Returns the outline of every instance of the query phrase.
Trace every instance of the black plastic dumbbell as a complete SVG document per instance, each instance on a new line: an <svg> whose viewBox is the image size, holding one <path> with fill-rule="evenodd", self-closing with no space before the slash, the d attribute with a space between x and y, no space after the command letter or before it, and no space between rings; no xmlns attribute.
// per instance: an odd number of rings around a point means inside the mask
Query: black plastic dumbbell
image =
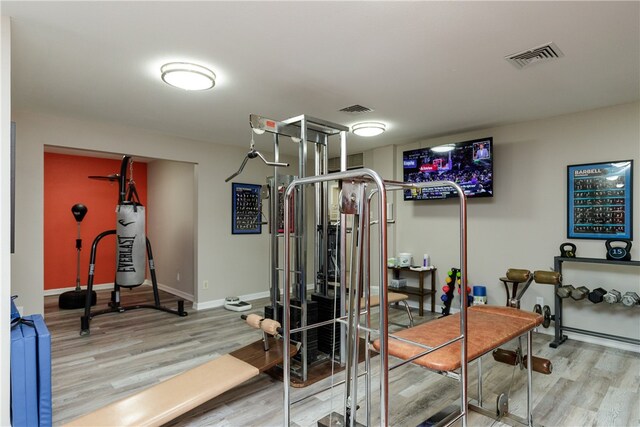
<svg viewBox="0 0 640 427"><path fill-rule="evenodd" d="M603 302L604 298L604 297L607 292L605 289L601 288L596 288L589 293L588 297L589 301L590 301L595 304Z"/></svg>

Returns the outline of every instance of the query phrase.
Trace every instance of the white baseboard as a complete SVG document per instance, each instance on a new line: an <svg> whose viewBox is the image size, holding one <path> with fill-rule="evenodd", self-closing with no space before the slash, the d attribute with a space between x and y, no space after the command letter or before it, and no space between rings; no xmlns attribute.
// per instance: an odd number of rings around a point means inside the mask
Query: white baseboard
<svg viewBox="0 0 640 427"><path fill-rule="evenodd" d="M199 303L193 302L193 308L198 311L208 309L222 307L224 303L225 299L221 299L209 301ZM269 297L270 293L269 291L255 293L242 295L239 296L240 300L247 301L257 300L262 298Z"/></svg>
<svg viewBox="0 0 640 427"><path fill-rule="evenodd" d="M177 296L186 300L193 301L194 299L193 295L177 289L158 283L158 289L159 289ZM44 296L52 296L59 295L65 292L75 290L75 286L71 287L46 290L45 289ZM93 285L93 290L97 291L100 290L109 290L113 289L114 283L104 283L102 284ZM152 284L150 280L145 280L142 284L142 286L151 286ZM86 290L86 286L82 286L82 290Z"/></svg>
<svg viewBox="0 0 640 427"><path fill-rule="evenodd" d="M181 290L179 290L164 284L158 283L158 289L159 289L188 301L193 302L194 298L193 294L190 294ZM151 283L146 281L145 281L144 285L149 285L150 287Z"/></svg>
<svg viewBox="0 0 640 427"><path fill-rule="evenodd" d="M44 290L44 296L50 296L59 295L65 292L75 290L75 286L71 287L54 289ZM104 284L93 285L93 290L97 291L98 290L112 289L114 284L112 283L102 283ZM86 291L86 285L81 288Z"/></svg>

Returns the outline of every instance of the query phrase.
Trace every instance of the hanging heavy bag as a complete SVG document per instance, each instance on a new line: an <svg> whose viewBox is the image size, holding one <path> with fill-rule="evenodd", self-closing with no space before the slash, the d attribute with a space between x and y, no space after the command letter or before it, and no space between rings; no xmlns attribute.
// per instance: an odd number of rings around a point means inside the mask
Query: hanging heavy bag
<svg viewBox="0 0 640 427"><path fill-rule="evenodd" d="M145 281L146 264L145 207L140 203L133 179L126 184L126 190L120 192L120 200L116 210L117 215L116 234L116 285L127 287L133 287L141 285ZM121 178L125 177L121 173Z"/></svg>

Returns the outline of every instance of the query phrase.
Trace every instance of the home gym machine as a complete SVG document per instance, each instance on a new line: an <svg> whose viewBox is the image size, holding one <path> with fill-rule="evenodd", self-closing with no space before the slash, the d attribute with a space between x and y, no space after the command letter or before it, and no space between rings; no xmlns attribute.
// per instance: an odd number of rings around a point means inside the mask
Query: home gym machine
<svg viewBox="0 0 640 427"><path fill-rule="evenodd" d="M84 314L81 318L81 328L80 335L88 335L90 331L90 322L93 317L108 313L119 313L130 310L144 308L149 308L163 311L181 316L187 316L183 300L178 300L178 310L173 310L161 305L158 289L153 256L150 242L145 233L145 213L144 206L140 203L133 178L133 162L130 156L124 156L121 163L121 169L118 178L119 188L116 229L104 231L94 239L91 250L87 291ZM111 300L107 309L91 312L91 297L94 279L96 254L99 242L108 235L116 235L116 273L114 281L114 289L111 293ZM122 306L120 302L120 287L132 288L142 285L145 279L145 258L147 258L151 277L154 300L154 304L139 304L128 306ZM129 169L129 177L127 178L127 169Z"/></svg>
<svg viewBox="0 0 640 427"><path fill-rule="evenodd" d="M274 167L273 175L268 178L263 197L269 199L270 261L270 294L271 304L265 308L265 317L282 322L283 308L280 294L282 290L285 272L282 251L285 227L283 195L288 185L296 177L280 173L278 168L289 165L280 161L280 142L285 137L298 145L298 177L321 176L328 174L328 155L330 142L339 138L340 148L341 170L346 170L346 143L349 127L305 115L298 116L282 121L275 120L252 114L249 119L253 132L259 135L266 132L273 135L274 161L269 161L255 149L252 136L251 148L238 171L226 179L227 183L241 172L249 159L259 158L266 164ZM291 304L290 313L293 323L303 327L332 316L334 303L334 293L330 288L329 241L336 229L329 221L328 182L319 182L313 185L313 195L298 190L290 207L292 219L289 225L293 259L290 269L295 278L292 285L295 304ZM294 361L294 385L303 386L319 379L309 369L330 361L326 351L333 341L333 328L327 330L302 331L292 338L301 343L301 348ZM307 257L309 239L313 239L313 273L307 270ZM313 226L304 207L308 199L312 199L315 208ZM313 281L314 292L310 299L307 293L307 280ZM309 144L313 146L313 172L308 166L311 160ZM344 288L335 297L344 302ZM346 227L340 227L340 233L346 233Z"/></svg>

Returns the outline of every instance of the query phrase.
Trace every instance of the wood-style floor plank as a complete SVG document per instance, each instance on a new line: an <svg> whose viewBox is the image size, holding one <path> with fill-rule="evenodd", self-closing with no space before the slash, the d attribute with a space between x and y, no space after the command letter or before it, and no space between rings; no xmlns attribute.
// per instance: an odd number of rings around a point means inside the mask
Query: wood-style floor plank
<svg viewBox="0 0 640 427"><path fill-rule="evenodd" d="M260 339L262 333L248 327L240 318L240 314L219 308L197 312L189 309L189 316L183 318L155 310L143 309L99 316L92 319L90 336L79 336L81 310L58 310L56 296L45 297L46 321L52 336L53 424L58 425L217 357ZM545 426L639 426L640 358L638 354L570 340L557 349L549 348L549 335L534 334L534 354L552 359L555 368L551 375L534 374L534 421ZM282 383L262 374L193 410L169 424L173 426L277 426L282 424ZM415 426L439 410L457 401L457 382L412 365L407 365L390 372L390 426ZM526 409L526 371L495 362L489 355L483 358L484 404L493 409L497 395L511 388L510 410L523 417ZM316 393L331 384L330 378L303 389L292 389L292 400L311 396L292 407L292 426L315 426L316 420L342 407L343 391L341 387ZM149 287L140 287L122 293L123 305L153 301ZM469 417L469 426L499 426L507 425L473 413ZM469 397L474 400L477 396L476 363L470 365ZM391 309L390 322L407 323L405 310ZM377 379L377 358L373 358L374 408L378 406ZM110 291L99 291L97 310L106 307ZM176 297L161 291L162 304L175 308ZM260 313L268 300L253 301L254 308L251 312ZM415 316L416 324L430 319L426 312L424 318ZM378 424L375 410L372 424ZM517 343L513 342L504 348L514 348ZM365 416L362 407L357 416Z"/></svg>

